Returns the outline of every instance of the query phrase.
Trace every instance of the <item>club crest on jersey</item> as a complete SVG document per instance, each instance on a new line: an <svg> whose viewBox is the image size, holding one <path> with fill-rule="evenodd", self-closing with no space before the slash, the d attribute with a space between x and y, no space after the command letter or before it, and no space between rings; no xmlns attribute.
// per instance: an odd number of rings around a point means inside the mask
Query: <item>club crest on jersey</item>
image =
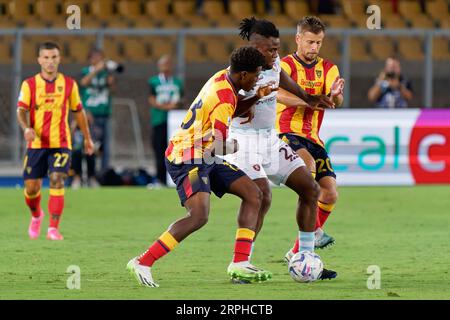
<svg viewBox="0 0 450 320"><path fill-rule="evenodd" d="M253 166L253 169L256 171L260 171L261 169L260 165L257 164Z"/></svg>
<svg viewBox="0 0 450 320"><path fill-rule="evenodd" d="M320 78L322 74L322 70L315 70L316 75L319 79Z"/></svg>
<svg viewBox="0 0 450 320"><path fill-rule="evenodd" d="M28 166L26 168L27 174L30 174L32 170L32 167Z"/></svg>
<svg viewBox="0 0 450 320"><path fill-rule="evenodd" d="M208 182L208 177L202 177L202 179L205 185L206 184L207 186Z"/></svg>
<svg viewBox="0 0 450 320"><path fill-rule="evenodd" d="M62 92L63 88L63 86L58 86L57 88L59 92Z"/></svg>

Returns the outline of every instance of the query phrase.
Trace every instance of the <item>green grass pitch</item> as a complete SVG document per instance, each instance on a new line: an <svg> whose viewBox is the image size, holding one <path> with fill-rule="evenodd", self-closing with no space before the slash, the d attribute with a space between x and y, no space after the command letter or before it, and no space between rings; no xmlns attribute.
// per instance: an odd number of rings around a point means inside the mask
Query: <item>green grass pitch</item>
<svg viewBox="0 0 450 320"><path fill-rule="evenodd" d="M206 226L186 239L171 253L156 263L153 269L153 276L160 285L157 289L140 287L125 269L128 260L141 253L176 219L184 215L175 190L148 190L144 188L86 189L66 192L66 206L61 225L65 241L53 242L44 239L49 215L44 220L41 238L34 241L28 239L27 231L30 215L24 203L22 189L0 189L0 299L302 299L450 299L450 196L450 186L428 186L424 187L341 187L339 203L326 225L326 231L336 238L336 246L318 252L327 267L338 271L338 279L301 285L291 280L286 267L281 261L296 235L295 215L296 196L287 188L273 189L273 203L262 232L256 242L253 263L271 271L275 274L270 282L247 285L232 285L225 271L232 256L239 199L228 195L221 199L212 197L210 219ZM78 265L81 271L81 290L70 290L65 287L70 274L65 272L70 265ZM381 271L381 289L367 289L367 267L377 264ZM43 191L43 208L47 208L48 189Z"/></svg>

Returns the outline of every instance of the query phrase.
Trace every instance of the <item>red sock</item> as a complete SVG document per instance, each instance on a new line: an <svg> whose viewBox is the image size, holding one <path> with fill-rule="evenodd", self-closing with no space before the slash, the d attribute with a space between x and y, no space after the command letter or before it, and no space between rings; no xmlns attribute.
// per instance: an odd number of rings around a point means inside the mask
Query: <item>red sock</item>
<svg viewBox="0 0 450 320"><path fill-rule="evenodd" d="M255 234L255 232L249 229L245 228L238 228L236 235L236 239L234 251L233 262L237 263L238 262L248 261L251 251L253 241Z"/></svg>
<svg viewBox="0 0 450 320"><path fill-rule="evenodd" d="M178 241L167 231L161 235L151 246L147 251L138 258L139 264L150 267L159 259L174 249L177 244L178 246Z"/></svg>
<svg viewBox="0 0 450 320"><path fill-rule="evenodd" d="M326 204L319 201L318 204L317 216L317 220L320 221L320 223L319 227L323 227L335 205L333 204ZM316 222L316 227L317 225L317 221Z"/></svg>
<svg viewBox="0 0 450 320"><path fill-rule="evenodd" d="M292 249L292 251L294 254L299 252L299 239L297 235L294 246Z"/></svg>
<svg viewBox="0 0 450 320"><path fill-rule="evenodd" d="M58 228L60 220L64 207L64 189L50 189L50 195L49 199L48 208L50 216L50 223L49 227L54 228Z"/></svg>
<svg viewBox="0 0 450 320"><path fill-rule="evenodd" d="M41 210L40 203L41 199L41 195L40 190L37 195L31 197L29 197L25 190L24 195L25 193L25 201L30 210L32 215L34 218L38 218L40 215Z"/></svg>

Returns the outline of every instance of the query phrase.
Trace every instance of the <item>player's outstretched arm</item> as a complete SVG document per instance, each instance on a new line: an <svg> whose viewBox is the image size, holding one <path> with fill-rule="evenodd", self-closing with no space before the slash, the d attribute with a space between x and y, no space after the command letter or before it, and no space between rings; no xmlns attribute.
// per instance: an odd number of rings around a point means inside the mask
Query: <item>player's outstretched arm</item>
<svg viewBox="0 0 450 320"><path fill-rule="evenodd" d="M324 95L311 95L307 93L291 78L289 76L284 70L281 70L280 77L280 87L291 93L295 95L307 103L312 107L331 108L335 108L334 104L331 99Z"/></svg>
<svg viewBox="0 0 450 320"><path fill-rule="evenodd" d="M84 137L84 141L85 153L91 156L94 152L94 144L92 140L89 128L86 114L84 110L85 109L82 109L74 113L75 117L75 121L76 121L78 126L82 132Z"/></svg>
<svg viewBox="0 0 450 320"><path fill-rule="evenodd" d="M277 102L281 103L288 106L307 107L309 107L308 103L307 103L303 100L297 96L282 88L279 88L279 90L277 96Z"/></svg>

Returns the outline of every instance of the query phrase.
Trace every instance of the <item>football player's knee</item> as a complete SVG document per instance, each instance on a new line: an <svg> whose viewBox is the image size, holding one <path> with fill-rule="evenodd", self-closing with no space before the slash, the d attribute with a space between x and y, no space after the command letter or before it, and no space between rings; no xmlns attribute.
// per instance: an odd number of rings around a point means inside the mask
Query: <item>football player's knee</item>
<svg viewBox="0 0 450 320"><path fill-rule="evenodd" d="M263 192L262 193L261 206L265 208L270 207L272 200L272 195L270 190Z"/></svg>
<svg viewBox="0 0 450 320"><path fill-rule="evenodd" d="M262 204L265 197L263 192L262 192L257 186L253 192L255 194L250 197L255 200L255 205L258 205L260 208Z"/></svg>
<svg viewBox="0 0 450 320"><path fill-rule="evenodd" d="M205 212L197 212L197 214L193 215L191 213L191 221L193 229L197 230L198 229L199 229L208 223L208 214Z"/></svg>
<svg viewBox="0 0 450 320"><path fill-rule="evenodd" d="M320 188L319 184L315 181L312 181L312 182L309 187L307 192L305 194L307 199L304 200L307 201L316 202L319 198L320 192Z"/></svg>
<svg viewBox="0 0 450 320"><path fill-rule="evenodd" d="M338 194L337 190L333 188L334 189L326 189L322 190L321 201L328 204L332 204L336 203L338 198Z"/></svg>
<svg viewBox="0 0 450 320"><path fill-rule="evenodd" d="M51 174L49 178L50 186L52 188L63 188L64 186L64 179L62 175L60 174Z"/></svg>
<svg viewBox="0 0 450 320"><path fill-rule="evenodd" d="M34 196L38 194L40 190L40 185L38 184L28 184L30 185L26 185L25 189L28 196Z"/></svg>

